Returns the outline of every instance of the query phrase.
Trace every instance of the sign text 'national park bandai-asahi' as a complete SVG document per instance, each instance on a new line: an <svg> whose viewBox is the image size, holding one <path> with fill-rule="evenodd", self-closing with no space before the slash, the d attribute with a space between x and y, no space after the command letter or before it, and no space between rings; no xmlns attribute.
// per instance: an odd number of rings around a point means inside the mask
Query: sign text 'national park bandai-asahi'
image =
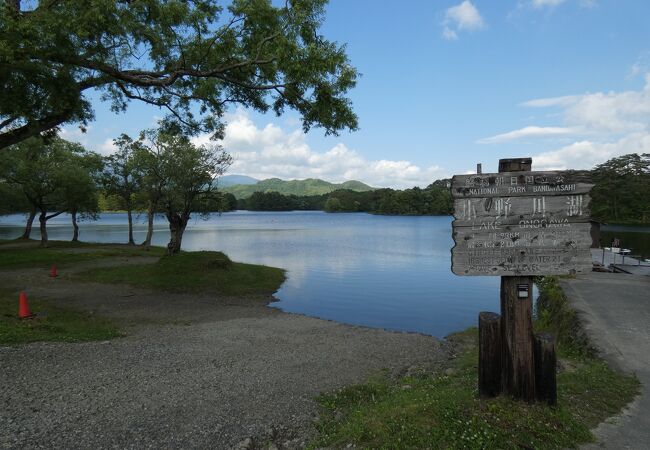
<svg viewBox="0 0 650 450"><path fill-rule="evenodd" d="M591 270L591 245L589 209L590 198L588 194L593 185L583 174L570 171L550 172L508 172L487 174L459 175L453 177L451 188L454 204L453 238L456 244L452 251L452 271L458 275L489 275L500 276L523 275L550 275L569 274Z"/></svg>

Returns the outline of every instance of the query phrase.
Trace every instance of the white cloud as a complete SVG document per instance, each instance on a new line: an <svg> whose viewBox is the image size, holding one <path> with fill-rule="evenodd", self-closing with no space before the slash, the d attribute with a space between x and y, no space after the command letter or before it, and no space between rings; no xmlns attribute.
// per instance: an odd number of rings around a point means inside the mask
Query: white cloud
<svg viewBox="0 0 650 450"><path fill-rule="evenodd" d="M565 2L567 0L532 0L532 5L536 8L550 7L554 7L560 5L560 4Z"/></svg>
<svg viewBox="0 0 650 450"><path fill-rule="evenodd" d="M461 3L446 10L443 25L443 30L442 35L444 39L451 40L458 39L458 33L461 31L475 31L484 28L485 24L478 10L469 0L466 0Z"/></svg>
<svg viewBox="0 0 650 450"><path fill-rule="evenodd" d="M639 131L647 128L650 117L650 72L646 77L646 85L638 91L610 92L606 93L600 92L581 95L532 100L522 105L532 107L551 107L556 106L562 108L565 123L571 126L584 128L594 133L600 134L605 133L621 133Z"/></svg>
<svg viewBox="0 0 650 450"><path fill-rule="evenodd" d="M579 169L590 168L611 158L630 153L650 153L650 73L646 73L644 87L637 91L601 92L551 98L536 99L523 103L523 106L535 108L558 108L564 126L550 127L531 126L479 140L480 143L504 143L523 139L571 137L576 141L572 143L550 151L543 152L533 157L535 169L563 169L572 168Z"/></svg>
<svg viewBox="0 0 650 450"><path fill-rule="evenodd" d="M76 142L81 144L85 146L88 144L88 136L87 132L91 130L91 126L86 126L86 132L84 132L77 126L66 126L61 128L58 134L61 138L72 142Z"/></svg>
<svg viewBox="0 0 650 450"><path fill-rule="evenodd" d="M548 127L528 126L523 128L505 133L481 139L477 143L490 144L502 143L527 138L558 137L566 136L576 133L577 130L573 128L561 127Z"/></svg>
<svg viewBox="0 0 650 450"><path fill-rule="evenodd" d="M388 160L369 160L340 142L325 152L313 151L307 143L305 134L300 130L286 131L274 124L268 124L263 127L257 127L243 109L239 109L228 116L224 139L219 143L234 156L234 162L228 173L243 174L262 179L274 177L289 179L319 178L334 182L341 182L354 179L379 187L407 188L417 185L423 187L435 180L448 176L439 166L421 167L405 160L400 161ZM193 140L198 144L210 143L209 136L203 135Z"/></svg>
<svg viewBox="0 0 650 450"><path fill-rule="evenodd" d="M553 8L562 4L566 2L566 0L531 0L530 4L536 9L549 8ZM597 6L597 0L579 0L579 5L584 8L592 8Z"/></svg>
<svg viewBox="0 0 650 450"><path fill-rule="evenodd" d="M650 133L633 133L613 142L606 142L578 141L559 149L539 154L533 157L534 165L536 170L589 169L596 165L614 157L632 153L646 153L650 152Z"/></svg>
<svg viewBox="0 0 650 450"><path fill-rule="evenodd" d="M106 156L114 153L117 149L113 142L113 138L108 138L98 144L96 140L93 137L93 129L90 125L86 127L86 132L82 132L80 128L76 126L67 126L60 129L59 136L63 139L82 144L86 149L94 151Z"/></svg>
<svg viewBox="0 0 650 450"><path fill-rule="evenodd" d="M650 51L643 51L639 56L635 62L630 68L628 72L627 77L629 79L635 78L640 75L645 73L650 72Z"/></svg>
<svg viewBox="0 0 650 450"><path fill-rule="evenodd" d="M114 143L112 138L108 138L101 144L97 146L96 151L103 155L109 155L117 151L117 147Z"/></svg>
<svg viewBox="0 0 650 450"><path fill-rule="evenodd" d="M562 97L548 98L536 99L524 102L520 105L531 107L542 107L563 106L567 106L574 102L579 96L564 96Z"/></svg>

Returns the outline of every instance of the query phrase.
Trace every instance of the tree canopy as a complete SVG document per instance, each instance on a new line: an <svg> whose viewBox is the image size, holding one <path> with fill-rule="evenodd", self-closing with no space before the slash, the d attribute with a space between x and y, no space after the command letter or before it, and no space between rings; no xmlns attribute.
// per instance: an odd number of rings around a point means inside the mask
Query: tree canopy
<svg viewBox="0 0 650 450"><path fill-rule="evenodd" d="M283 6L274 6L270 0L234 0L227 2L212 0L121 0L82 0L40 1L29 11L23 6L35 4L14 0L3 2L0 18L0 82L4 89L0 103L0 149L65 124L79 123L83 126L93 119L93 110L87 95L89 90L98 89L116 112L125 111L130 100L138 100L166 111L166 121L187 135L208 130L216 139L223 136L223 116L229 104L237 104L263 112L272 110L279 115L289 108L300 113L304 130L314 126L322 126L328 134L347 128L356 130L357 118L345 93L355 85L357 72L349 63L344 47L325 39L319 32L326 0L287 0Z"/></svg>
<svg viewBox="0 0 650 450"><path fill-rule="evenodd" d="M169 253L173 254L180 251L184 231L193 212L207 213L211 205L220 204L223 199L217 189L216 179L224 173L232 161L232 157L218 145L195 145L185 136L167 133L164 129L144 131L136 142L124 135L120 139L129 143L130 148L134 149L133 156L134 166L139 173L139 190L148 206L149 231L153 223L153 213L160 207L168 220L171 234L171 238L168 247Z"/></svg>
<svg viewBox="0 0 650 450"><path fill-rule="evenodd" d="M632 154L616 157L596 166L593 171L595 186L591 191L592 201L592 216L605 222L624 223L650 223L650 154Z"/></svg>

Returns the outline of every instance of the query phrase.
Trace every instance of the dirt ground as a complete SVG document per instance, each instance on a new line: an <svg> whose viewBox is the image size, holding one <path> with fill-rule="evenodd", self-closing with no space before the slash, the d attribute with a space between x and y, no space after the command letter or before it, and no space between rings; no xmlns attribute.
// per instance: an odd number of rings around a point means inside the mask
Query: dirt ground
<svg viewBox="0 0 650 450"><path fill-rule="evenodd" d="M38 343L0 348L0 448L266 448L271 444L281 448L301 448L308 439L319 411L313 398L320 393L359 382L383 368L397 374L406 370L434 370L448 360L449 346L429 336L358 327L283 312L266 306L272 298L251 297L241 298L175 294L117 285L82 283L69 279L70 271L60 271L61 277L51 280L45 270L0 271L0 283L8 289L27 290L28 294L114 318L120 323L127 336L110 341L83 343ZM143 258L115 258L77 265L77 270L99 265L142 263Z"/></svg>

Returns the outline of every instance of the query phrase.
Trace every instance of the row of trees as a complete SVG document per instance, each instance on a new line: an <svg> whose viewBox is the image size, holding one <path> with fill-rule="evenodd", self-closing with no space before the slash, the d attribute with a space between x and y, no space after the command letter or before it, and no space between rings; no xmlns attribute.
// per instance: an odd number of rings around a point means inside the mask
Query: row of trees
<svg viewBox="0 0 650 450"><path fill-rule="evenodd" d="M6 152L0 163L0 180L3 180L3 189L10 194L3 201L4 209L30 211L22 238L28 239L31 234L33 222L38 214L42 243L46 244L48 239L46 225L49 220L66 212L71 213L74 231L73 240L78 240L78 230L77 219L78 213L92 218L97 212L97 189L103 165L101 156L86 151L81 145L53 137L46 142L41 138L32 138L15 146Z"/></svg>
<svg viewBox="0 0 650 450"><path fill-rule="evenodd" d="M324 210L330 212L351 212L360 211L388 215L447 215L452 213L453 205L448 185L448 180L438 180L423 189L416 187L404 190L382 189L365 192L338 191L331 194L324 205Z"/></svg>
<svg viewBox="0 0 650 450"><path fill-rule="evenodd" d="M74 230L73 241L78 239L77 215L94 218L99 210L99 195L115 199L128 214L128 243L134 246L133 225L133 211L146 211L148 219L147 234L143 245L150 247L153 231L153 220L156 213L163 213L168 220L171 236L168 248L170 255L180 251L183 234L193 211L202 214L223 208L224 198L217 189L216 179L223 174L232 161L232 157L219 146L195 146L185 135L159 130L145 130L136 140L124 134L114 141L118 150L106 159L95 153L86 151L80 144L68 142L58 137L39 137L29 139L9 148L0 166L0 187L11 194L3 203L6 210L28 210L29 214L23 238L30 238L33 221L38 213L42 246L47 244L47 221L66 212L71 214ZM231 206L233 199L227 198L226 210Z"/></svg>
<svg viewBox="0 0 650 450"><path fill-rule="evenodd" d="M255 192L250 198L237 200L237 208L242 209L262 211L319 210L330 212L365 212L390 215L442 215L451 214L452 208L452 202L447 183L448 180L439 180L423 189L417 187L404 190L383 189L361 192L346 190L339 190L323 195L306 196L284 195L277 192Z"/></svg>

